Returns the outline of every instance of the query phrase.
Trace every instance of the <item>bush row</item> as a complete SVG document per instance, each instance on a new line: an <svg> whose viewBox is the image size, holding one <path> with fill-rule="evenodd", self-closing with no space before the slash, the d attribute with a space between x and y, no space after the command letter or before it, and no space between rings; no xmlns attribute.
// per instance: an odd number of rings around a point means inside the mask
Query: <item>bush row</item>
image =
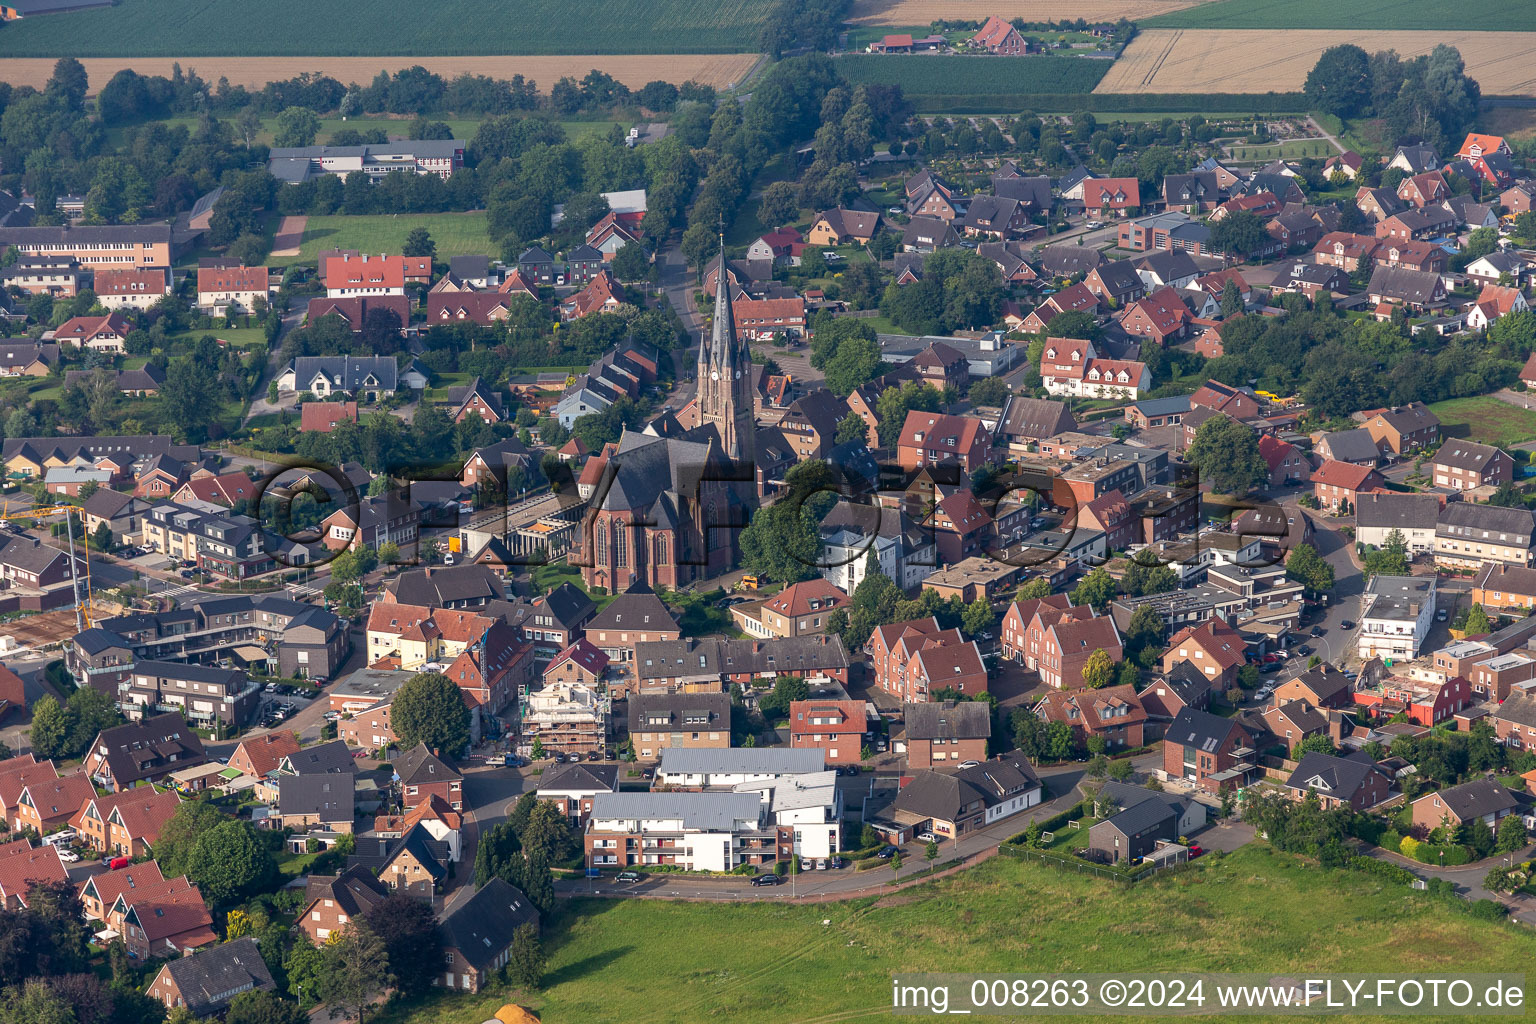
<svg viewBox="0 0 1536 1024"><path fill-rule="evenodd" d="M1307 109L1305 97L1299 93L1219 94L1016 93L1010 94L915 94L908 92L905 97L918 113L946 113L957 109L978 113L1016 113L1026 110L1053 112L1087 111L1097 113L1165 111L1171 115L1211 111L1239 113L1296 113Z"/></svg>

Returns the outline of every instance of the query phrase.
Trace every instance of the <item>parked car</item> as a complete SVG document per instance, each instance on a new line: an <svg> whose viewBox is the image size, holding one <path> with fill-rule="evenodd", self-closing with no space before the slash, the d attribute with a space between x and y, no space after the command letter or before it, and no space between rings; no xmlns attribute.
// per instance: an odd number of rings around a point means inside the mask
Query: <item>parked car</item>
<svg viewBox="0 0 1536 1024"><path fill-rule="evenodd" d="M1448 621L1448 612L1444 609L1440 609L1435 614L1436 621L1443 622Z"/></svg>
<svg viewBox="0 0 1536 1024"><path fill-rule="evenodd" d="M66 847L62 847L57 850L60 861L67 863L74 863L80 861L80 856L73 850Z"/></svg>
<svg viewBox="0 0 1536 1024"><path fill-rule="evenodd" d="M1352 630L1355 626L1355 621L1346 619L1340 623L1340 628L1347 630Z"/></svg>
<svg viewBox="0 0 1536 1024"><path fill-rule="evenodd" d="M803 872L811 871L815 869L815 863L813 859L809 858L801 858L800 863L800 870Z"/></svg>
<svg viewBox="0 0 1536 1024"><path fill-rule="evenodd" d="M976 760L968 760L961 763L958 766L961 770L979 766L980 762Z"/></svg>
<svg viewBox="0 0 1536 1024"><path fill-rule="evenodd" d="M587 761L599 761L603 760L603 753L600 751L592 751L588 754Z"/></svg>
<svg viewBox="0 0 1536 1024"><path fill-rule="evenodd" d="M642 876L637 871L627 870L619 873L616 878L616 881L624 883L637 883L642 880Z"/></svg>
<svg viewBox="0 0 1536 1024"><path fill-rule="evenodd" d="M886 846L877 852L876 857L883 860L892 858L897 852L895 847L891 846Z"/></svg>
<svg viewBox="0 0 1536 1024"><path fill-rule="evenodd" d="M1284 667L1283 663L1276 662L1263 665L1260 669L1260 672L1266 674L1276 673L1282 671Z"/></svg>
<svg viewBox="0 0 1536 1024"><path fill-rule="evenodd" d="M776 874L761 874L753 877L751 883L754 887L761 886L774 886L779 884L783 881L782 877Z"/></svg>
<svg viewBox="0 0 1536 1024"><path fill-rule="evenodd" d="M916 840L924 843L937 841L935 835L930 831L926 831L916 836Z"/></svg>
<svg viewBox="0 0 1536 1024"><path fill-rule="evenodd" d="M507 757L503 754L493 754L486 757L486 762L487 766L503 766L507 764Z"/></svg>
<svg viewBox="0 0 1536 1024"><path fill-rule="evenodd" d="M1192 844L1189 845L1189 858L1194 859L1202 856L1205 851L1203 849L1199 844Z"/></svg>
<svg viewBox="0 0 1536 1024"><path fill-rule="evenodd" d="M1314 626L1310 632L1310 636L1314 638L1320 638L1326 636L1327 630L1320 626Z"/></svg>
<svg viewBox="0 0 1536 1024"><path fill-rule="evenodd" d="M1313 652L1313 648L1307 645L1299 645L1296 649L1298 655L1303 656L1310 656Z"/></svg>

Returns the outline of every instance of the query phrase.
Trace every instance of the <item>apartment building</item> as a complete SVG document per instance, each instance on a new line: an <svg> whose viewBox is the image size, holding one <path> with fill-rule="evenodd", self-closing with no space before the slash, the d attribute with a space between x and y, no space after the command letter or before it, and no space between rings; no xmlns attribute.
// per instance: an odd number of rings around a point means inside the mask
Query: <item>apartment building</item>
<svg viewBox="0 0 1536 1024"><path fill-rule="evenodd" d="M1364 660L1378 657L1395 661L1407 661L1416 657L1433 621L1436 605L1436 578L1432 576L1375 576L1368 581L1361 599L1360 617L1356 639L1359 656Z"/></svg>
<svg viewBox="0 0 1536 1024"><path fill-rule="evenodd" d="M173 249L172 230L168 224L147 224L143 225L0 227L0 253L9 248L15 250L19 261L42 258L72 259L82 267L94 270L130 267L170 267L177 253Z"/></svg>

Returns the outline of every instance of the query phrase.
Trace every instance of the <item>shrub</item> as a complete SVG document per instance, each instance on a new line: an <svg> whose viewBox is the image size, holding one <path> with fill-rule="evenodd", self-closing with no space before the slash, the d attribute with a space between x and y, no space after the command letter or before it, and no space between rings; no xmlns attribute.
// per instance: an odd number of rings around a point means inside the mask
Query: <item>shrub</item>
<svg viewBox="0 0 1536 1024"><path fill-rule="evenodd" d="M1420 860L1419 851L1423 844L1419 841L1410 837L1403 837L1400 841L1399 850L1401 854L1415 860Z"/></svg>
<svg viewBox="0 0 1536 1024"><path fill-rule="evenodd" d="M1376 876L1388 881L1409 886L1417 877L1406 869L1387 862L1364 856L1352 857L1347 865L1349 869Z"/></svg>
<svg viewBox="0 0 1536 1024"><path fill-rule="evenodd" d="M1506 916L1508 909L1502 904L1496 901L1484 898L1474 902L1469 906L1469 911L1472 916L1484 920L1500 920Z"/></svg>

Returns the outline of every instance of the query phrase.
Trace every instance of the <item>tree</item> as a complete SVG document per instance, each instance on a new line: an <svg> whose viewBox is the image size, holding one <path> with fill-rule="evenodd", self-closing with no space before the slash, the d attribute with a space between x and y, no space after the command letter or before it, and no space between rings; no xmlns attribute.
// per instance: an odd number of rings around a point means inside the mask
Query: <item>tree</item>
<svg viewBox="0 0 1536 1024"><path fill-rule="evenodd" d="M509 981L525 990L536 990L541 986L547 963L547 957L543 950L536 924L527 922L515 929L506 969Z"/></svg>
<svg viewBox="0 0 1536 1024"><path fill-rule="evenodd" d="M1210 244L1217 251L1236 256L1246 256L1256 252L1270 240L1262 220L1251 212L1238 211L1229 214L1212 226Z"/></svg>
<svg viewBox="0 0 1536 1024"><path fill-rule="evenodd" d="M993 630L997 621L996 614L988 601L982 596L966 606L962 616L962 630L967 636L975 637Z"/></svg>
<svg viewBox="0 0 1536 1024"><path fill-rule="evenodd" d="M313 111L305 107L290 106L277 115L274 133L274 144L279 147L305 147L313 145L321 127L319 118Z"/></svg>
<svg viewBox="0 0 1536 1024"><path fill-rule="evenodd" d="M772 183L765 189L757 212L759 221L771 229L791 223L799 216L799 205L795 186L789 182L782 181Z"/></svg>
<svg viewBox="0 0 1536 1024"><path fill-rule="evenodd" d="M1115 581L1105 568L1101 566L1091 571L1070 594L1074 605L1089 605L1102 614L1113 599L1117 590Z"/></svg>
<svg viewBox="0 0 1536 1024"><path fill-rule="evenodd" d="M788 717L791 702L809 698L809 687L803 678L796 676L778 675L771 691L759 699L759 709L766 718Z"/></svg>
<svg viewBox="0 0 1536 1024"><path fill-rule="evenodd" d="M1163 643L1166 627L1164 620L1152 604L1139 604L1130 619L1125 632L1126 649L1137 651L1147 648L1157 648Z"/></svg>
<svg viewBox="0 0 1536 1024"><path fill-rule="evenodd" d="M219 381L216 375L211 373L191 357L181 357L170 361L166 371L166 378L160 386L162 405L171 421L182 435L192 442L204 441L209 435L208 429L218 409L219 397Z"/></svg>
<svg viewBox="0 0 1536 1024"><path fill-rule="evenodd" d="M362 916L365 923L383 942L389 967L397 991L406 996L419 995L433 984L441 957L441 941L430 902L397 890L366 910Z"/></svg>
<svg viewBox="0 0 1536 1024"><path fill-rule="evenodd" d="M1309 544L1302 543L1297 545L1287 558L1285 565L1287 576L1300 583L1314 593L1321 593L1332 589L1334 584L1334 568L1319 556L1315 548Z"/></svg>
<svg viewBox="0 0 1536 1024"><path fill-rule="evenodd" d="M1488 504L1512 508L1526 508L1525 494L1511 480L1502 482L1488 500Z"/></svg>
<svg viewBox="0 0 1536 1024"><path fill-rule="evenodd" d="M1298 744L1293 752L1293 757L1298 760L1307 753L1316 752L1331 755L1335 753L1335 747L1330 737L1325 733L1321 733L1306 738Z"/></svg>
<svg viewBox="0 0 1536 1024"><path fill-rule="evenodd" d="M408 234L402 246L402 255L409 257L436 257L436 245L426 228L418 227L412 229Z"/></svg>
<svg viewBox="0 0 1536 1024"><path fill-rule="evenodd" d="M614 255L610 265L615 276L621 281L641 281L649 275L651 266L646 247L638 241L626 242Z"/></svg>
<svg viewBox="0 0 1536 1024"><path fill-rule="evenodd" d="M876 411L879 443L884 446L894 447L907 417L911 411L938 412L942 403L942 395L930 384L907 380L898 387L894 386L884 389L876 401Z"/></svg>
<svg viewBox="0 0 1536 1024"><path fill-rule="evenodd" d="M866 441L868 436L868 427L865 421L856 414L851 413L838 422L834 435L834 443L838 445L849 443L862 443Z"/></svg>
<svg viewBox="0 0 1536 1024"><path fill-rule="evenodd" d="M890 859L893 875L899 878L900 870L902 862L902 856L899 849ZM794 871L798 866L798 861L791 861L791 870Z"/></svg>
<svg viewBox="0 0 1536 1024"><path fill-rule="evenodd" d="M392 704L391 722L403 748L411 748L422 742L429 749L454 757L460 756L470 743L470 716L459 687L443 673L419 673L400 687Z"/></svg>
<svg viewBox="0 0 1536 1024"><path fill-rule="evenodd" d="M1260 453L1256 431L1226 416L1213 416L1200 426L1186 454L1186 460L1198 467L1202 482L1209 482L1216 493L1242 494L1264 483L1268 476L1267 464Z"/></svg>
<svg viewBox="0 0 1536 1024"><path fill-rule="evenodd" d="M1481 604L1473 604L1470 610L1463 628L1467 635L1472 636L1487 634L1493 632L1493 627L1488 615Z"/></svg>
<svg viewBox="0 0 1536 1024"><path fill-rule="evenodd" d="M864 337L853 337L845 340L839 345L835 354L828 360L825 370L827 388L840 398L845 398L854 390L881 375L884 368L880 358L880 348L875 340Z"/></svg>
<svg viewBox="0 0 1536 1024"><path fill-rule="evenodd" d="M67 756L70 724L63 707L55 696L48 694L40 698L33 706L33 719L29 734L29 738L34 752L39 758L53 759Z"/></svg>
<svg viewBox="0 0 1536 1024"><path fill-rule="evenodd" d="M772 504L758 507L753 514L750 523L739 537L743 566L753 573L788 584L809 579L815 574L820 548L820 539L811 516L810 505L782 498Z"/></svg>
<svg viewBox="0 0 1536 1024"><path fill-rule="evenodd" d="M936 840L931 840L925 845L924 856L930 865L930 873L934 869L936 861L939 855L939 848Z"/></svg>
<svg viewBox="0 0 1536 1024"><path fill-rule="evenodd" d="M1059 314L1050 320L1050 336L1084 340L1096 340L1099 333L1097 321L1091 314L1078 311L1067 311Z"/></svg>
<svg viewBox="0 0 1536 1024"><path fill-rule="evenodd" d="M1107 652L1101 649L1093 652L1086 661L1082 670L1082 678L1085 686L1091 689L1102 688L1110 683L1114 670L1114 663Z"/></svg>
<svg viewBox="0 0 1536 1024"><path fill-rule="evenodd" d="M1221 312L1224 319L1241 314L1245 309L1241 292L1234 280L1229 279L1224 285L1220 302Z"/></svg>
<svg viewBox="0 0 1536 1024"><path fill-rule="evenodd" d="M1393 528L1386 537L1382 548L1368 551L1364 559L1364 568L1368 576L1388 575L1405 576L1411 572L1406 550L1406 542L1400 530Z"/></svg>
<svg viewBox="0 0 1536 1024"><path fill-rule="evenodd" d="M1134 763L1129 758L1121 758L1110 762L1107 769L1107 776L1114 781L1125 782L1130 780L1134 773L1135 769Z"/></svg>
<svg viewBox="0 0 1536 1024"><path fill-rule="evenodd" d="M325 947L320 982L324 999L353 1011L357 1024L364 1024L365 1013L372 1007L372 998L392 982L385 943L366 923L353 921L342 933L338 941Z"/></svg>
<svg viewBox="0 0 1536 1024"><path fill-rule="evenodd" d="M1015 601L1023 601L1046 598L1053 592L1049 579L1042 576L1037 576L1020 585L1015 594Z"/></svg>
<svg viewBox="0 0 1536 1024"><path fill-rule="evenodd" d="M205 899L214 904L227 904L268 888L277 877L277 866L270 849L248 822L230 819L199 835L193 847L186 871L188 877L198 885Z"/></svg>
<svg viewBox="0 0 1536 1024"><path fill-rule="evenodd" d="M1305 80L1303 90L1312 106L1341 118L1353 117L1365 111L1370 105L1372 89L1371 59L1363 48L1351 44L1332 46L1323 52Z"/></svg>
<svg viewBox="0 0 1536 1024"><path fill-rule="evenodd" d="M1499 853L1511 853L1523 850L1527 843L1527 833L1520 814L1511 814L1499 820L1496 832L1495 851Z"/></svg>
<svg viewBox="0 0 1536 1024"><path fill-rule="evenodd" d="M1003 404L1010 394L1008 386L1001 377L987 377L974 382L969 386L968 397L973 404L979 406L999 406Z"/></svg>
<svg viewBox="0 0 1536 1024"><path fill-rule="evenodd" d="M296 1002L283 999L271 992L259 989L254 989L238 994L230 1003L225 1016L225 1024L307 1024L309 1016Z"/></svg>

